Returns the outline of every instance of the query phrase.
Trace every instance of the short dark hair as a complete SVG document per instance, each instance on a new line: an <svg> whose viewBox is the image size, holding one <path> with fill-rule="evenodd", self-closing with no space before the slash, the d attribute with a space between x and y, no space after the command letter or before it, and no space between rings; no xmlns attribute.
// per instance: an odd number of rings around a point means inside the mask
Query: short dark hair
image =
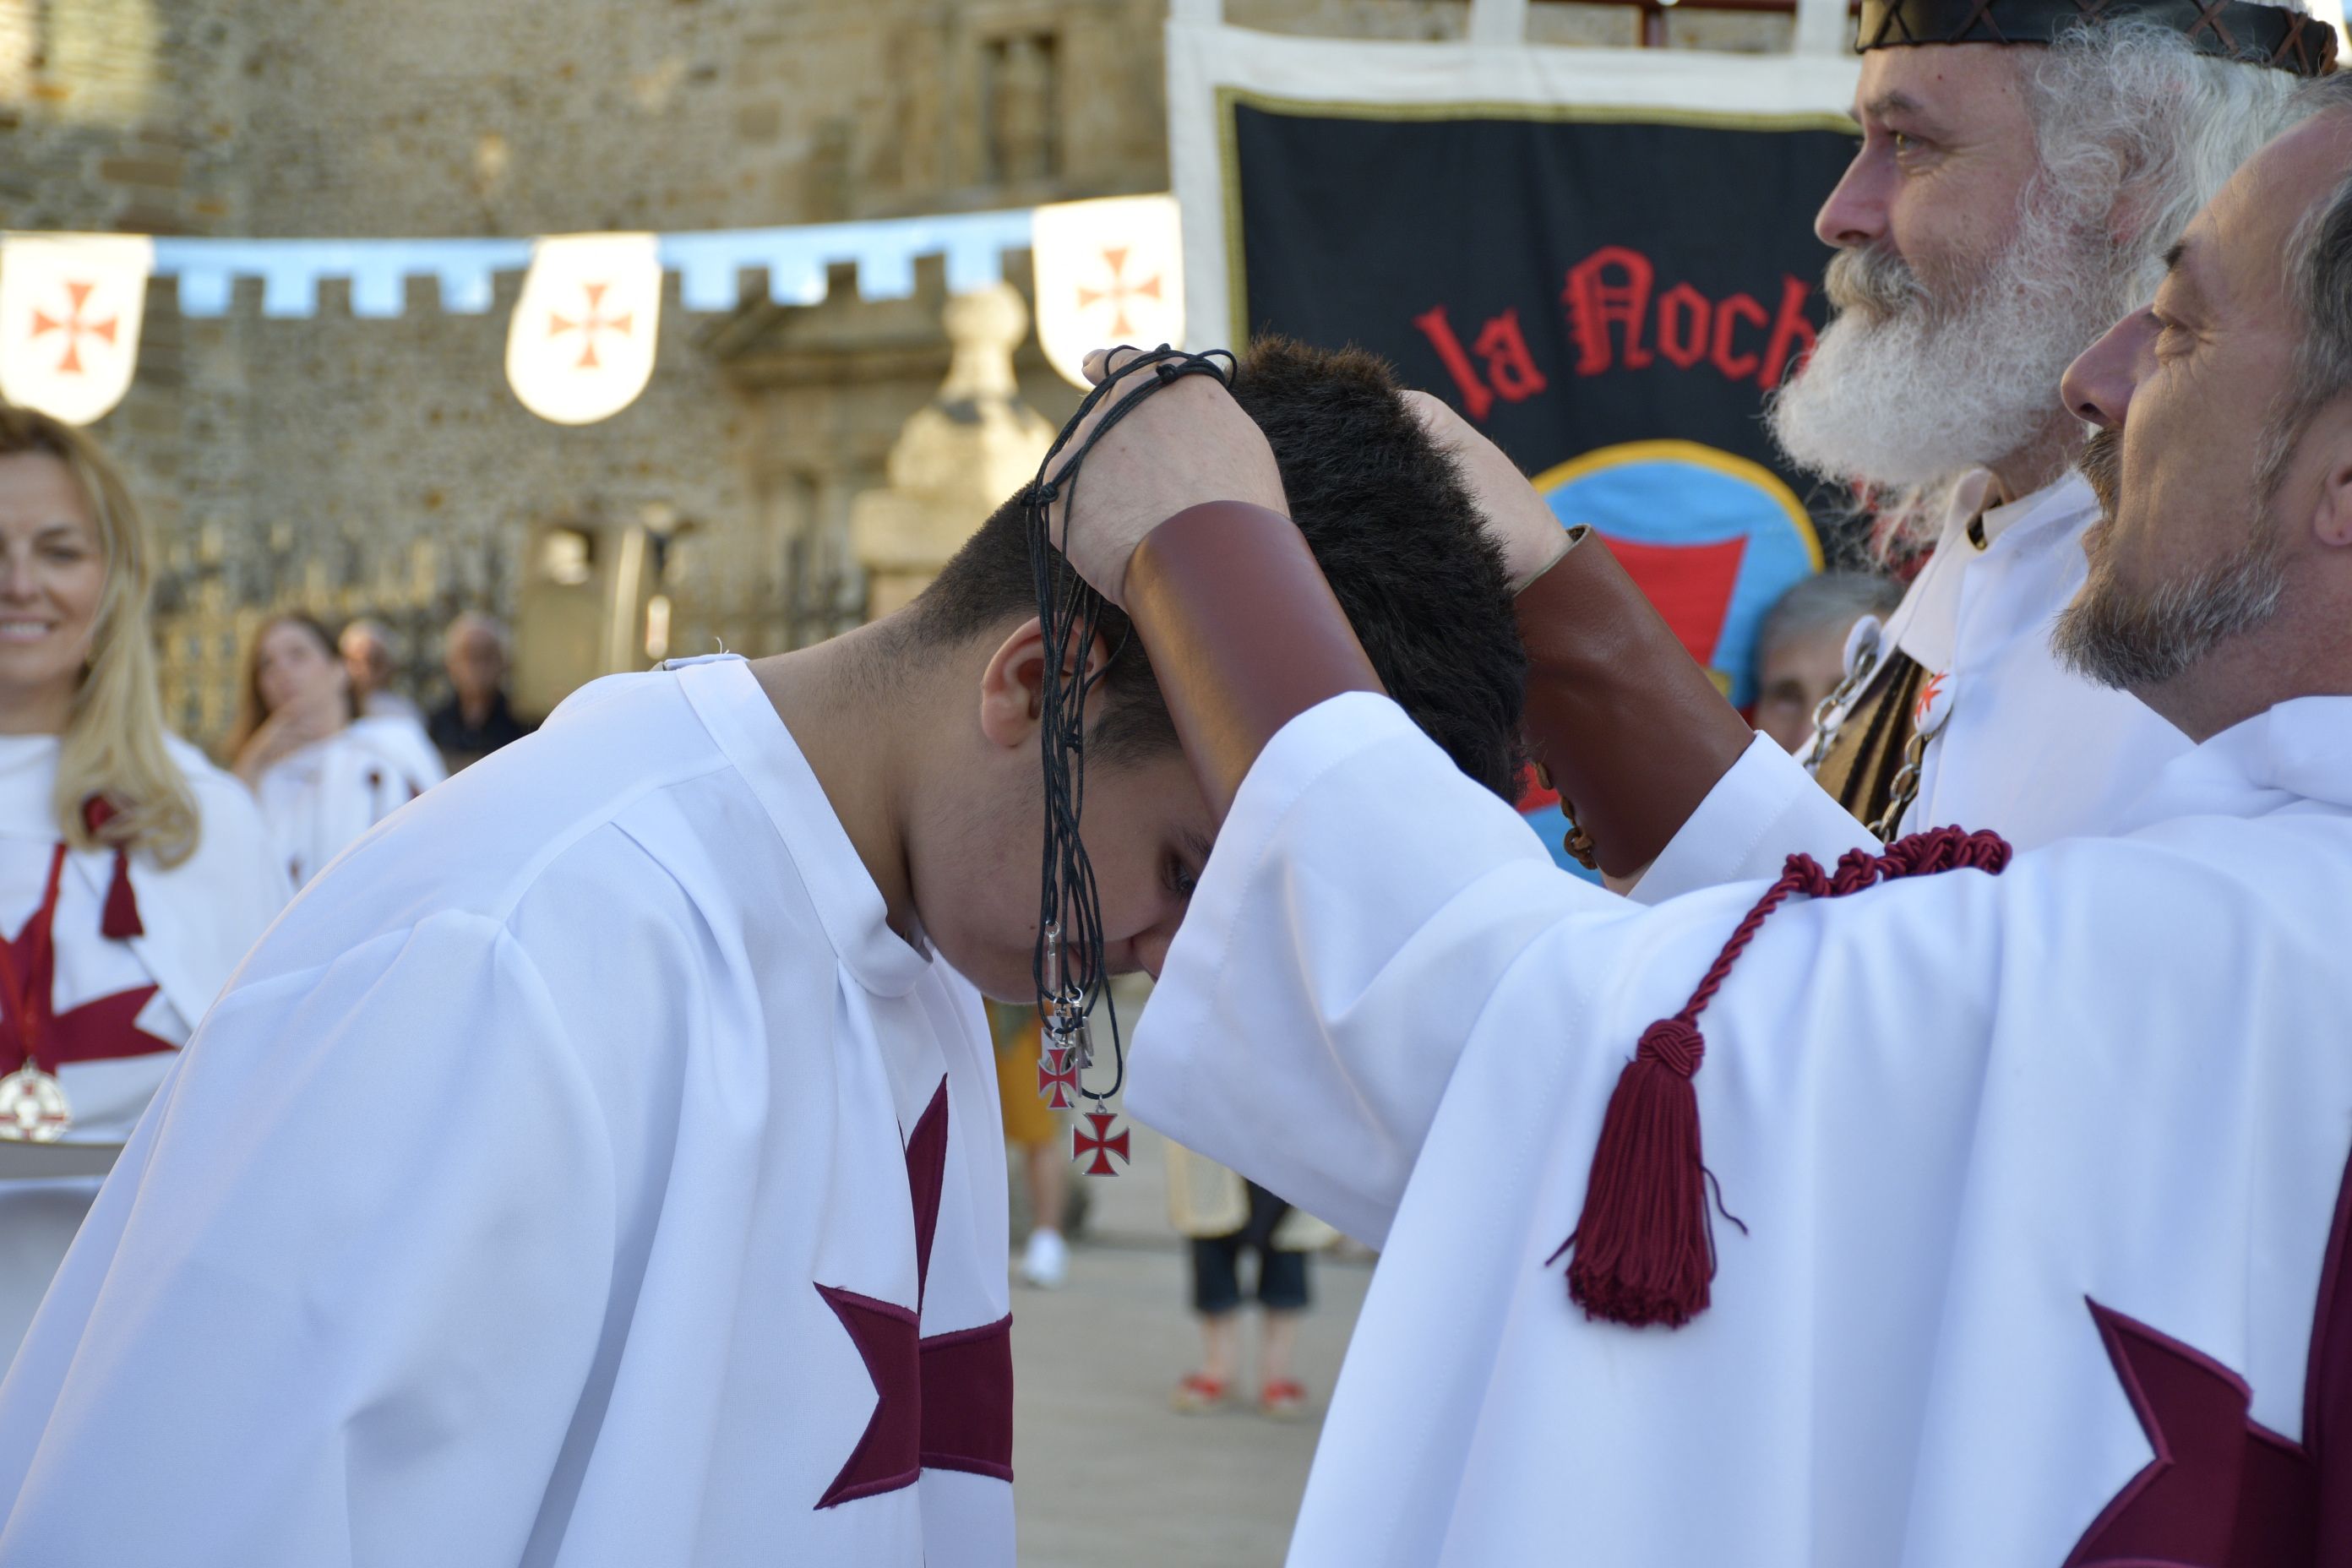
<svg viewBox="0 0 2352 1568"><path fill-rule="evenodd" d="M1265 338L1242 356L1232 391L1266 436L1279 469L1290 511L1389 693L1465 773L1502 797L1514 798L1523 754L1518 734L1526 673L1505 567L1452 458L1438 448L1404 403L1390 365L1361 349L1321 350L1281 338ZM923 642L961 641L1035 613L1024 488L981 527L913 604L908 630ZM1173 748L1179 742L1150 668L1120 612L1105 605L1101 626L1116 654L1104 677L1106 706L1087 741L1092 758L1106 763L1138 760Z"/></svg>

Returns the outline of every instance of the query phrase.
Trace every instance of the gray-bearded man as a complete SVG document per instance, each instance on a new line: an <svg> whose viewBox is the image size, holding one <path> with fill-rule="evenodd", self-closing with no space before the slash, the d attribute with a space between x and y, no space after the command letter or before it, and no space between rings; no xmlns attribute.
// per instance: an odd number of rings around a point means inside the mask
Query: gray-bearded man
<svg viewBox="0 0 2352 1568"><path fill-rule="evenodd" d="M1824 854L1924 826L1956 821L1997 828L2020 847L2105 829L2185 742L2134 697L2091 684L2053 657L2051 625L2084 580L2081 537L2097 514L2092 491L2072 469L2083 427L2048 390L2073 357L2154 292L2167 248L2239 163L2282 127L2294 79L2333 69L2334 33L2295 10L2239 3L2115 0L2089 21L2072 0L1867 0L1861 23L1860 150L1816 223L1837 253L1827 277L1837 316L1769 412L1776 437L1800 465L1850 486L1881 561L1926 563L1886 626L1857 628L1847 674L1802 764L1748 731L1601 548L1577 548L1503 455L1433 398L1421 411L1457 448L1506 546L1532 666L1528 711L1534 746L1586 838L1570 844L1650 902L1697 887L1775 874L1790 851Z"/></svg>

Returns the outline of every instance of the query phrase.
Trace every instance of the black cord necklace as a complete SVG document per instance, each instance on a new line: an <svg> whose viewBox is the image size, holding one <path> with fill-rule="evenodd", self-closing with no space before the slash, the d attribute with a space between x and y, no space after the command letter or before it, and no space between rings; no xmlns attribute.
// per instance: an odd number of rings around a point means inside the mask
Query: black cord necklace
<svg viewBox="0 0 2352 1568"><path fill-rule="evenodd" d="M1085 700L1125 645L1091 670L1089 658L1107 602L1081 579L1052 541L1050 513L1057 498L1063 501L1066 527L1076 527L1076 488L1083 462L1104 435L1144 399L1189 374L1209 374L1230 386L1234 358L1224 351L1192 354L1163 345L1120 366L1121 375L1091 390L1050 447L1031 491L1026 516L1037 613L1045 653L1039 691L1045 828L1037 944L1032 960L1042 1038L1040 1093L1059 1109L1068 1090L1099 1105L1117 1096L1124 1081L1124 1049L1115 1004L1105 991L1104 942L1095 875L1079 828L1084 803ZM1114 1174L1108 1153L1125 1154L1126 1134L1109 1135L1113 1113L1088 1112L1094 1135L1073 1131L1076 1155L1094 1154L1088 1174ZM1108 1089L1088 1088L1084 1076L1094 1065L1088 1017L1099 1005L1109 1021L1115 1071ZM1116 396L1100 421L1055 473L1077 426L1105 400ZM1148 375L1130 375L1138 364L1151 367Z"/></svg>

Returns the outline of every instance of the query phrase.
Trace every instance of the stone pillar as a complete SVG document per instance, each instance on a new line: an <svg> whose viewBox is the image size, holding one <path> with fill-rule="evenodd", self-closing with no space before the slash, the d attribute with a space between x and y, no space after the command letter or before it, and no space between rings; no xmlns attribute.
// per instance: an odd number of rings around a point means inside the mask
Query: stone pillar
<svg viewBox="0 0 2352 1568"><path fill-rule="evenodd" d="M917 595L967 538L1009 497L1034 478L1055 435L1052 426L1019 400L1012 355L1027 331L1026 309L1015 289L1003 283L949 300L942 320L953 350L949 374L931 402L910 416L887 458L887 488L855 497L851 515L852 547L868 574L867 619L889 615Z"/></svg>

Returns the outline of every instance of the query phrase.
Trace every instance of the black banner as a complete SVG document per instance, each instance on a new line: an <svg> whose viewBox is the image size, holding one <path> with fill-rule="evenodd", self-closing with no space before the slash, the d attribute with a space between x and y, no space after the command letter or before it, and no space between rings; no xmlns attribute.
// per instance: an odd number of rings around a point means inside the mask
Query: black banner
<svg viewBox="0 0 2352 1568"><path fill-rule="evenodd" d="M1294 104L1229 96L1234 328L1372 349L1396 363L1408 382L1448 398L1521 464L1564 522L1594 525L1735 700L1748 702L1756 624L1782 590L1821 563L1818 539L1760 418L1765 396L1809 351L1825 314L1819 282L1829 253L1812 232L1813 216L1854 152L1854 139L1822 117L1759 118L1670 111Z"/></svg>

